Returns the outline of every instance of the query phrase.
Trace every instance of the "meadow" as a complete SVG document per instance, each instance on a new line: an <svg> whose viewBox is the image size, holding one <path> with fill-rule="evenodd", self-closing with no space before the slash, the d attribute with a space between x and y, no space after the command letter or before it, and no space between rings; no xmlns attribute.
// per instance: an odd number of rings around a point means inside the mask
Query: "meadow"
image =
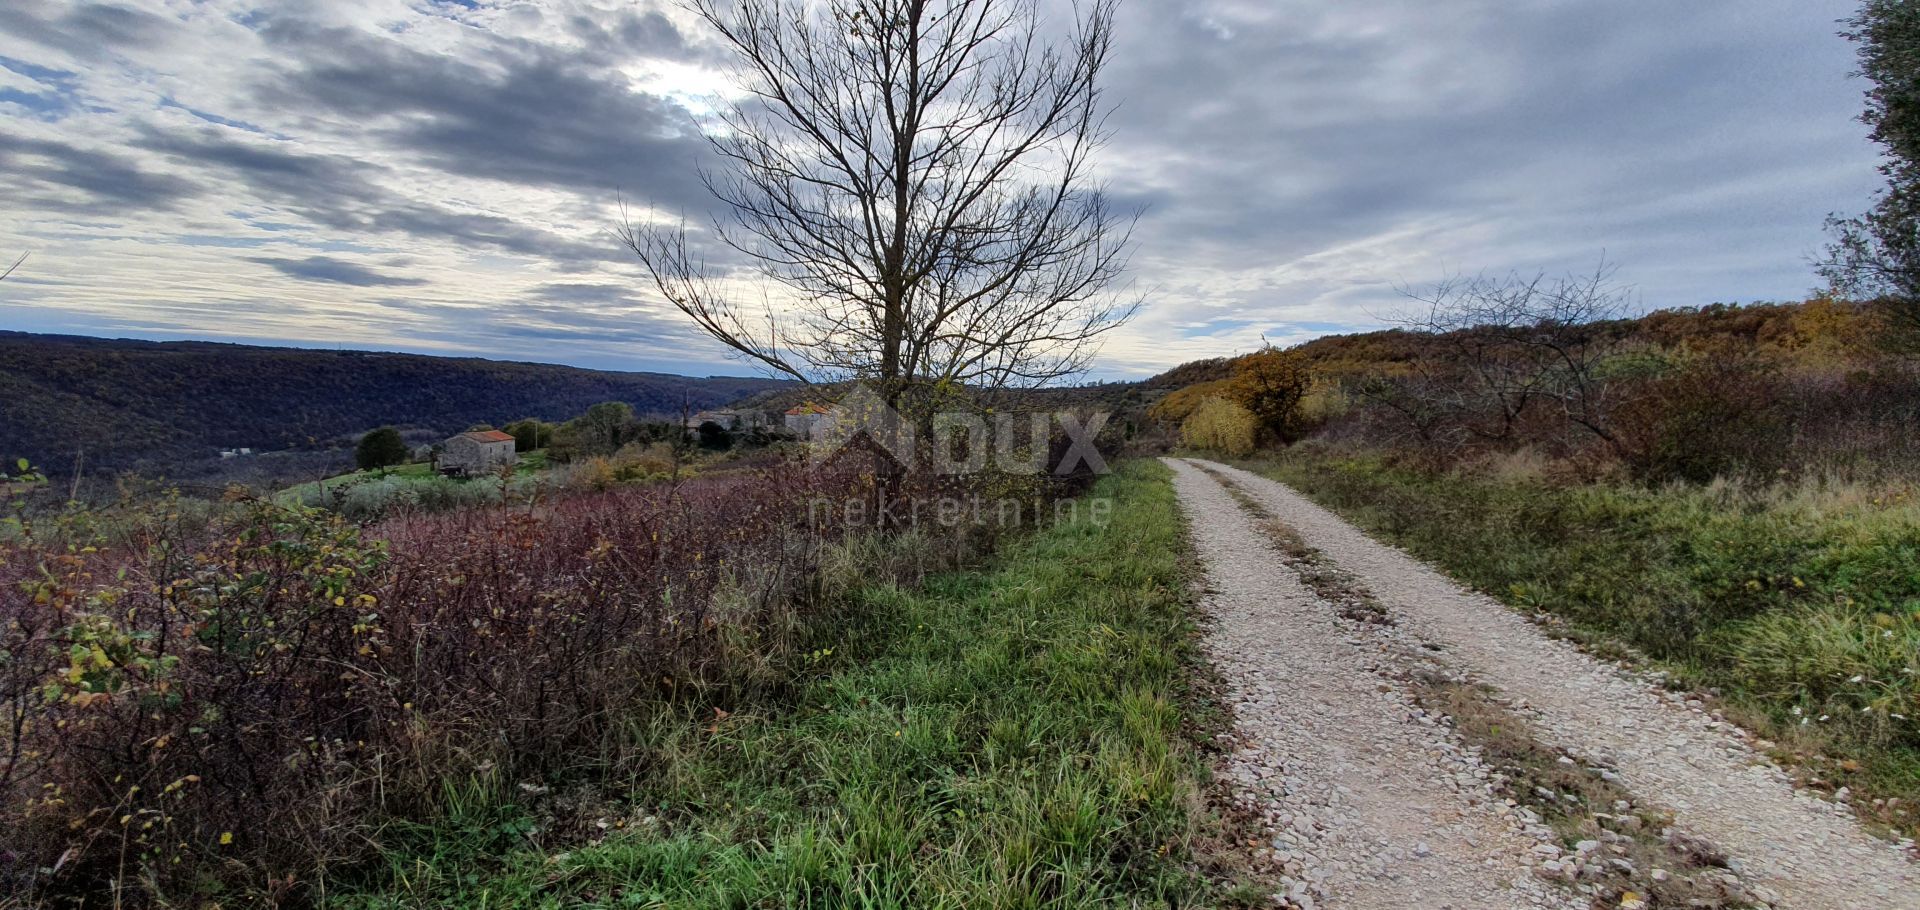
<svg viewBox="0 0 1920 910"><path fill-rule="evenodd" d="M1170 907L1212 902L1226 894L1230 876L1209 870L1203 847L1225 836L1206 804L1207 759L1199 744L1221 718L1200 693L1178 514L1161 466L1134 462L1087 495L1114 500L1111 523L1094 522L1088 512L1019 540L1006 554L977 568L931 574L920 585L858 582L832 625L813 630L790 689L772 697L696 701L637 725L626 735L653 760L621 781L621 801L585 824L585 841L562 839L525 801L479 804L455 825L424 830L410 849L391 854L383 884L339 901L356 909L455 906L584 907L895 906L942 907ZM869 539L877 563L936 564L928 538L910 533L887 540Z"/></svg>
<svg viewBox="0 0 1920 910"><path fill-rule="evenodd" d="M364 470L289 486L273 495L277 502L335 512L352 521L371 521L403 513L443 511L534 499L541 494L556 491L566 478L548 475L548 461L544 449L519 454L512 477L453 477L436 474L430 462L414 462L377 470Z"/></svg>
<svg viewBox="0 0 1920 910"><path fill-rule="evenodd" d="M882 535L813 504L871 495L874 475L856 465L782 465L661 482L566 488L546 498L391 511L363 522L279 497L214 503L176 498L120 512L78 509L22 518L0 558L0 593L6 613L0 781L10 795L0 819L0 885L29 905L173 906L231 902L297 906L736 906L768 900L823 905L1182 906L1226 892L1235 878L1204 847L1229 836L1205 799L1208 736L1222 720L1200 691L1181 526L1162 467L1138 462L1083 494L1112 508L1028 513L1017 528L931 523Z"/></svg>

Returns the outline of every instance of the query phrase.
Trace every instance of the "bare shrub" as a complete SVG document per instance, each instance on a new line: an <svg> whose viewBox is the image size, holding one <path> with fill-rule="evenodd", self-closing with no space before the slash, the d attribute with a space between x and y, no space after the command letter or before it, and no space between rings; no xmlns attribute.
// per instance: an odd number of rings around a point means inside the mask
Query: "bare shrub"
<svg viewBox="0 0 1920 910"><path fill-rule="evenodd" d="M838 510L811 508L818 497L841 502L871 482L871 468L760 471L573 496L538 504L410 513L367 528L321 510L248 500L209 525L146 521L124 546L92 546L84 515L62 528L25 526L0 557L0 847L0 890L19 895L115 895L127 907L219 892L247 900L304 901L313 882L376 853L398 819L428 819L444 809L447 776L476 768L475 786L505 789L563 770L646 758L600 751L624 723L692 690L718 700L776 679L809 612L826 608L811 574L834 541L863 530ZM930 551L948 558L960 552L944 540Z"/></svg>
<svg viewBox="0 0 1920 910"><path fill-rule="evenodd" d="M1719 475L1759 469L1780 450L1787 431L1780 408L1784 393L1777 373L1764 364L1750 359L1705 358L1643 383L1637 400L1619 415L1621 449L1628 464L1638 476L1651 480L1709 481Z"/></svg>
<svg viewBox="0 0 1920 910"><path fill-rule="evenodd" d="M1362 388L1364 395L1401 415L1424 443L1458 449L1476 440L1503 444L1528 437L1527 425L1542 409L1611 445L1618 441L1610 420L1620 386L1607 382L1606 365L1619 349L1611 334L1595 330L1595 324L1622 316L1632 304L1631 292L1614 282L1615 268L1604 261L1589 274L1552 279L1543 274L1448 279L1424 291L1405 291L1418 307L1398 320L1404 328L1429 336L1428 356L1414 358L1405 377L1377 381Z"/></svg>

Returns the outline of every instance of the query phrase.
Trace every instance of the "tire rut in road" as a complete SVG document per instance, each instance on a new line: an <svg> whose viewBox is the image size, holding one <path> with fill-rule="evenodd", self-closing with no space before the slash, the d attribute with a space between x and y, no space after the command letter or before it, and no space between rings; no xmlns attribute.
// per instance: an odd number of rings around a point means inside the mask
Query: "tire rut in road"
<svg viewBox="0 0 1920 910"><path fill-rule="evenodd" d="M1419 707L1386 664L1391 656L1350 629L1331 606L1293 576L1268 540L1219 483L1188 464L1169 462L1209 583L1203 606L1212 619L1205 646L1226 684L1240 740L1222 771L1248 809L1263 819L1286 903L1303 908L1496 910L1577 907L1584 903L1533 874L1550 832L1495 795L1490 773L1436 716Z"/></svg>
<svg viewBox="0 0 1920 910"><path fill-rule="evenodd" d="M1749 735L1670 694L1657 692L1644 680L1548 636L1497 602L1469 591L1398 550L1379 543L1281 483L1231 467L1198 461L1253 497L1333 563L1360 579L1386 609L1422 638L1444 645L1451 661L1502 692L1556 746L1616 771L1625 787L1670 812L1681 829L1718 847L1742 878L1764 889L1786 910L1920 910L1920 869L1903 849L1868 834L1846 808L1795 789L1787 774L1748 746Z"/></svg>
<svg viewBox="0 0 1920 910"><path fill-rule="evenodd" d="M1334 565L1251 495L1229 483L1228 493L1256 518L1287 565L1360 633L1388 653L1417 704L1441 716L1493 771L1496 790L1552 829L1567 850L1538 864L1541 875L1576 889L1599 909L1688 908L1692 910L1768 910L1769 891L1755 888L1728 869L1719 850L1674 828L1671 817L1622 787L1616 774L1542 742L1532 724L1493 689L1444 659L1444 648L1403 628L1357 577Z"/></svg>

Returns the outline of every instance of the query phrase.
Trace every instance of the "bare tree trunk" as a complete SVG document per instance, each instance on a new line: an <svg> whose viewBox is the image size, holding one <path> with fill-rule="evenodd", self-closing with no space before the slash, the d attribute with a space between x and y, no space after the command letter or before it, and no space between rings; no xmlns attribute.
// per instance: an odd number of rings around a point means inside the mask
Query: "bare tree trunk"
<svg viewBox="0 0 1920 910"><path fill-rule="evenodd" d="M747 99L726 111L710 142L727 167L706 180L725 210L705 232L629 217L621 232L663 296L736 355L795 380L869 380L889 405L908 404L914 386L947 383L983 388L1039 384L1084 370L1098 338L1130 317L1138 301L1111 290L1124 271L1132 218L1111 211L1092 173L1092 154L1107 140L1099 78L1111 49L1114 0L1093 0L1070 33L1051 43L1032 0L693 0L694 8L736 55ZM787 296L748 309L737 304L696 252L706 244L728 248Z"/></svg>

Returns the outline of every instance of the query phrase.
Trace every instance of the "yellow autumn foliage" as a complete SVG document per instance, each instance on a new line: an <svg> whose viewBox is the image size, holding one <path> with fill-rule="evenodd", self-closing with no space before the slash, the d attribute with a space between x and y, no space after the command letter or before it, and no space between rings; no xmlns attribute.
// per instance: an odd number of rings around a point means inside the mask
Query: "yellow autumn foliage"
<svg viewBox="0 0 1920 910"><path fill-rule="evenodd" d="M1231 378L1196 383L1171 392L1154 404L1148 414L1152 418L1170 423L1177 423L1185 420L1209 399L1230 397Z"/></svg>
<svg viewBox="0 0 1920 910"><path fill-rule="evenodd" d="M1215 397L1201 402L1186 418L1181 427L1182 442L1188 447L1233 456L1244 456L1254 451L1257 422L1253 414L1244 407L1232 401Z"/></svg>
<svg viewBox="0 0 1920 910"><path fill-rule="evenodd" d="M1296 431L1302 402L1313 386L1313 377L1309 364L1297 351L1284 350L1268 345L1256 352L1241 358L1236 362L1228 396L1251 414L1259 427L1284 440L1290 440Z"/></svg>

